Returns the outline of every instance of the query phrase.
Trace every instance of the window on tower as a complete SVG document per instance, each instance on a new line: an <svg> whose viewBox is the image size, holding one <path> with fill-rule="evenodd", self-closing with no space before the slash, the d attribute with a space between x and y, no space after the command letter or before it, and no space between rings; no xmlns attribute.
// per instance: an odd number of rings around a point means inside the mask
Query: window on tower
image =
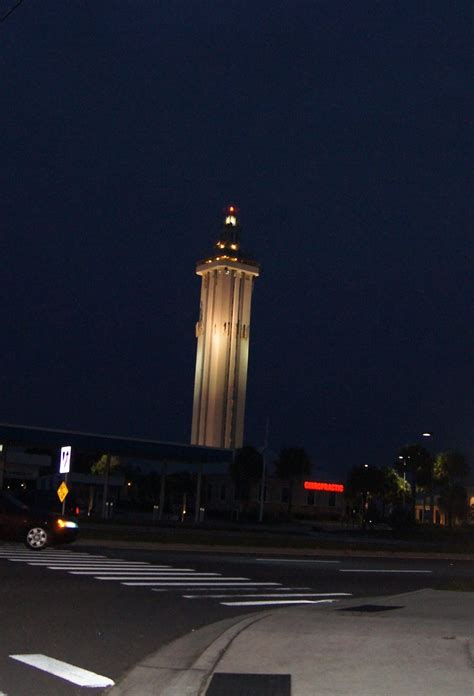
<svg viewBox="0 0 474 696"><path fill-rule="evenodd" d="M227 215L225 219L225 224L228 225L236 226L236 217L233 215Z"/></svg>

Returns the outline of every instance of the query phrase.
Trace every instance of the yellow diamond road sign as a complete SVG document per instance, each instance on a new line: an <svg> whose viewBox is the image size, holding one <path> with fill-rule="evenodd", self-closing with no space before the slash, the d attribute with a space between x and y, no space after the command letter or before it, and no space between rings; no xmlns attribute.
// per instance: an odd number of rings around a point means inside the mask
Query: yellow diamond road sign
<svg viewBox="0 0 474 696"><path fill-rule="evenodd" d="M62 503L68 494L69 490L66 485L64 481L63 481L57 490L57 495Z"/></svg>

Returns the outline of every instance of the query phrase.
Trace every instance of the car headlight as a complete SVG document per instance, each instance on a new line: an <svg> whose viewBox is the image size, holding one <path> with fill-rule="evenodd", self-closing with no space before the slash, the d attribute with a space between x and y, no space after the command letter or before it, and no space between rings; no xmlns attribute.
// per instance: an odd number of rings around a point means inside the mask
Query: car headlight
<svg viewBox="0 0 474 696"><path fill-rule="evenodd" d="M78 524L74 521L64 520L60 518L60 519L57 520L57 524L59 528L77 528Z"/></svg>

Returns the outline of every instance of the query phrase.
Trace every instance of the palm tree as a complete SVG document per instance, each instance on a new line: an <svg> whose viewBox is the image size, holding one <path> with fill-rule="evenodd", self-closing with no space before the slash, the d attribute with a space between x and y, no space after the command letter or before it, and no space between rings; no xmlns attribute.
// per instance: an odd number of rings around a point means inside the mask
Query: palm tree
<svg viewBox="0 0 474 696"><path fill-rule="evenodd" d="M407 481L393 468L385 466L382 470L382 485L380 490L382 506L382 518L386 518L386 507L387 505L394 509L400 508L403 504L403 502L410 493L411 488Z"/></svg>

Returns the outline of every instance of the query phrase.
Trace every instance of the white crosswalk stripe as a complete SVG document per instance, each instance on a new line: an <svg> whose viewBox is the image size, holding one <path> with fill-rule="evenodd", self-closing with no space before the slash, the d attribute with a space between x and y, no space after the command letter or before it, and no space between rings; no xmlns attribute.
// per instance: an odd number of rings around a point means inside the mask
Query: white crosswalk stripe
<svg viewBox="0 0 474 696"><path fill-rule="evenodd" d="M342 561L337 560L315 559L292 559L284 558L257 558L255 559L257 562L268 563L275 563L279 564L283 563L296 564L300 563L303 564L338 564Z"/></svg>
<svg viewBox="0 0 474 696"><path fill-rule="evenodd" d="M196 570L183 570L179 568L176 570L168 570L162 571L151 568L147 568L146 570L131 570L127 568L120 568L115 570L111 570L108 568L93 568L95 569L81 570L70 570L71 575L97 575L98 572L102 575L110 575L110 577L115 577L115 579L120 579L120 574L133 575L159 575L163 577L176 576L196 575ZM221 573L197 573L205 577L219 576ZM57 566L46 566L52 570L58 570Z"/></svg>
<svg viewBox="0 0 474 696"><path fill-rule="evenodd" d="M274 582L254 582L250 581L246 582L242 581L234 582L228 582L227 578L223 577L222 581L219 579L211 582L205 581L184 580L169 582L156 581L124 582L125 585L142 586L165 586L163 585L174 586L189 587L194 585L201 586L215 587L226 586L238 587L259 586L280 586L280 583Z"/></svg>
<svg viewBox="0 0 474 696"><path fill-rule="evenodd" d="M128 587L147 588L158 593L169 592L181 593L184 599L205 599L218 600L222 606L264 606L294 604L312 604L337 601L337 597L350 596L350 593L320 593L312 592L310 587L288 587L280 582L258 582L243 576L226 576L218 572L203 572L187 567L177 567L167 564L155 564L144 561L129 561L96 554L91 554L63 549L48 549L40 552L36 552L11 544L0 545L0 558L14 563L23 563L33 568L42 568L52 571L62 571L77 577L91 577L99 581L116 582Z"/></svg>
<svg viewBox="0 0 474 696"><path fill-rule="evenodd" d="M313 600L291 599L293 598L289 597L284 600L277 600L271 599L248 601L229 601L220 603L226 606L259 606L282 605L290 605L313 604L323 604L332 603L338 600L333 599Z"/></svg>
<svg viewBox="0 0 474 696"><path fill-rule="evenodd" d="M17 654L15 655L10 655L10 658L24 663L39 670L47 672L81 687L103 688L115 685L114 681L109 678L71 664L40 654L35 654L25 655Z"/></svg>
<svg viewBox="0 0 474 696"><path fill-rule="evenodd" d="M344 593L340 592L330 593L305 593L291 592L291 597L329 597L352 596L352 593ZM205 597L212 598L231 599L237 597L235 596L246 598L262 598L262 593L239 593L238 595L234 594L209 594ZM288 593L276 592L272 592L272 594L263 595L269 598L280 598L289 597ZM202 594L198 595L192 594L194 595L182 595L188 599L203 598ZM279 590L290 589L292 588L279 588Z"/></svg>
<svg viewBox="0 0 474 696"><path fill-rule="evenodd" d="M129 562L121 560L94 560L80 559L76 561L69 559L67 561L50 558L41 561L37 560L31 561L30 560L26 561L29 565L48 565L53 564L59 568L61 566L67 569L67 567L72 565L75 567L81 566L88 567L102 566L106 565L112 567L125 565L128 567L135 567L140 568L149 566L149 563L145 562ZM168 565L157 565L154 567L166 569L171 567ZM25 562L25 559L8 559L17 562Z"/></svg>

